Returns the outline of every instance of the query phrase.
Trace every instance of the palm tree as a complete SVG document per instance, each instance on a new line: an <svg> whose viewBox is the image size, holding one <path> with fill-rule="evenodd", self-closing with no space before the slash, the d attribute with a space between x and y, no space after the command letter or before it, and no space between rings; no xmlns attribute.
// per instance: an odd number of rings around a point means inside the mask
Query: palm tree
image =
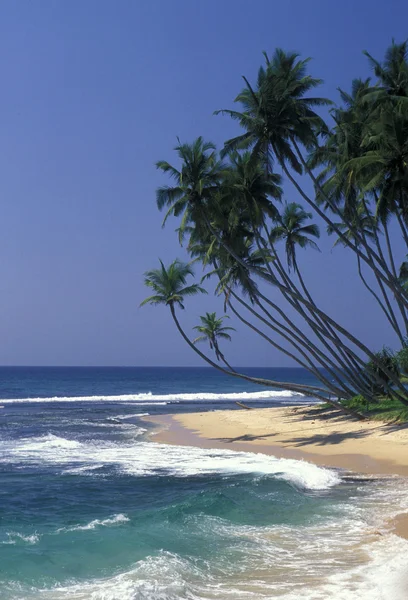
<svg viewBox="0 0 408 600"><path fill-rule="evenodd" d="M253 155L248 151L240 153L233 151L228 156L230 162L229 169L225 172L222 184L224 194L233 198L233 204L240 202L250 211L252 218L257 225L262 221L262 215L266 215L272 218L276 217L278 210L271 199L281 202L283 192L281 185L282 179L280 175L272 172L266 172L259 160L254 159Z"/></svg>
<svg viewBox="0 0 408 600"><path fill-rule="evenodd" d="M188 337L182 328L176 314L176 307L184 308L184 296L193 296L199 293L207 292L198 284L186 285L188 277L193 275L192 266L175 259L167 269L161 260L160 262L161 268L146 271L144 281L146 286L152 289L155 293L142 301L141 306L148 304L168 306L174 321L179 332L188 345L204 360L213 367L222 372L263 386L272 387L289 390L312 396L324 401L327 399L323 394L327 391L317 386L304 385L251 377L231 370L227 370L207 357L196 346ZM328 398L328 401L342 410L342 406L329 399ZM358 416L347 409L345 411Z"/></svg>
<svg viewBox="0 0 408 600"><path fill-rule="evenodd" d="M245 262L245 245L251 242L251 238L254 234L254 226L251 231L246 225L246 221L250 220L248 213L248 202L243 203L242 198L236 203L238 207L231 204L233 197L225 192L222 182L222 177L228 179L229 171L225 169L217 175L220 182L216 186L198 187L199 191L207 192L199 196L186 185L187 192L180 198L180 189L175 189L176 194L182 202L185 209L185 214L189 214L187 222L183 216L181 229L185 232L192 230L192 235L199 240L208 239L209 235L211 240L210 247L219 252L223 249L244 271L255 272L259 276L279 286L277 278L268 274L269 268L264 267L269 263L264 249L259 253L263 255L263 266L257 269L252 262ZM303 299L299 295L300 300L318 315L317 327L320 327L320 315L324 319L329 318L313 304ZM334 322L330 320L339 331L360 347L365 350L359 341ZM261 298L265 301L286 320L286 316L275 303L271 303L264 295L260 294ZM191 172L190 165L183 165L180 172ZM313 328L313 323L308 315L303 311L302 314ZM321 335L314 326L314 330L320 341L324 342ZM195 146L201 147L202 141ZM298 305L291 304L298 310ZM297 293L288 290L289 294ZM170 188L165 188L166 194ZM170 168L166 162L166 169ZM226 204L224 199L229 199ZM175 195L171 194L172 199Z"/></svg>
<svg viewBox="0 0 408 600"><path fill-rule="evenodd" d="M381 249L379 242L377 227L379 222L371 214L367 214L367 208L365 204L361 202L356 207L354 220L356 225L352 230L343 222L337 223L337 226L349 240L351 240L356 244L360 243L355 236L355 229L356 228L363 234L366 240L376 240L379 248ZM401 342L403 342L404 337L386 290L381 280L377 279L377 282L381 291L384 301L382 301L378 294L368 282L363 273L360 257L357 255L357 263L359 276L364 286L375 299L393 329ZM345 243L339 238L335 241L334 246ZM327 228L329 234L333 234L333 229L330 227ZM385 231L387 237L388 233L385 222ZM402 315L406 314L402 306Z"/></svg>
<svg viewBox="0 0 408 600"><path fill-rule="evenodd" d="M223 319L229 319L228 315L217 317L216 312L211 312L213 313L206 312L205 316L200 316L201 324L193 328L202 334L193 340L193 344L203 341L208 341L211 350L214 350L216 357L218 361L222 360L231 371L235 370L229 365L219 347L218 339L223 339L231 341L231 337L228 331L235 331L234 327L223 326Z"/></svg>
<svg viewBox="0 0 408 600"><path fill-rule="evenodd" d="M186 285L187 276L193 276L193 270L191 266L176 259L171 263L167 269L160 259L161 268L151 270L146 272L144 281L145 285L153 290L155 294L145 299L140 306L148 304L156 305L161 304L168 305L173 312L176 305L184 309L183 301L185 296L193 296L199 293L207 293L206 290L197 284Z"/></svg>
<svg viewBox="0 0 408 600"><path fill-rule="evenodd" d="M159 260L161 267L158 269L154 269L146 272L144 278L144 282L146 286L152 289L155 293L141 302L140 307L148 304L155 305L165 305L169 307L171 314L176 326L183 338L193 350L213 366L223 369L211 361L195 347L182 328L177 317L175 309L177 306L184 310L184 297L196 295L200 293L207 293L205 289L198 284L186 285L188 277L195 275L192 266L176 259L166 268L163 262Z"/></svg>
<svg viewBox="0 0 408 600"><path fill-rule="evenodd" d="M304 294L314 308L316 305L306 285L297 263L296 252L297 247L319 249L315 241L310 236L317 238L321 237L318 225L306 222L312 218L312 214L305 211L301 205L296 203L290 203L285 206L283 213L277 220L277 224L272 230L270 236L270 241L272 246L280 241L284 241L289 272L293 268L297 276ZM338 345L334 348L323 339L320 340L328 351L336 358L338 362L342 359L342 369L344 374L348 374L354 384L358 383L358 377L356 378L355 369L356 365L347 352L345 352L335 331L331 326L327 324L320 317L314 316L319 330L326 330L329 335ZM320 333L317 334L320 339Z"/></svg>
<svg viewBox="0 0 408 600"><path fill-rule="evenodd" d="M310 152L308 160L308 168L313 169L320 166L321 170L316 179L323 191L323 195L318 189L317 200L323 202L329 197L330 202L326 202L326 209L330 209L332 204L340 208L343 213L342 221L349 216L353 217L355 205L361 191L355 177L351 177L349 170L344 167L352 159L362 156L363 152L362 143L366 126L371 116L365 100L370 90L370 79L363 80L359 79L353 79L350 94L340 89L339 93L344 106L332 110L331 115L335 124L326 137L323 144L315 148Z"/></svg>
<svg viewBox="0 0 408 600"><path fill-rule="evenodd" d="M156 193L157 205L160 211L167 205L168 209L163 221L163 226L170 215L178 216L183 215L179 229L179 238L182 239L185 228L192 222L198 227L202 219L202 215L206 205L217 190L226 166L218 160L213 143L204 141L200 135L192 144L179 143L175 149L179 158L182 162L180 170L165 161L160 161L156 163L157 168L168 174L175 182L175 186L165 186L159 187Z"/></svg>
<svg viewBox="0 0 408 600"><path fill-rule="evenodd" d="M385 122L389 115L384 102L376 109L373 98L379 87L370 88L370 79L352 81L352 89L350 94L340 90L343 106L331 112L335 125L323 146L316 148L309 158L309 165L312 169L317 166L323 167L318 179L325 196L337 207L341 221L328 226L329 233L343 233L335 244L352 245L359 250L356 254L360 278L378 303L400 339L402 334L391 305L395 297L406 329L408 325L405 302L402 296L394 261L393 250L388 228L389 221L392 215L396 215L404 236L408 240L405 224L396 200L402 196L395 193L395 185L404 185L396 167L397 161L390 160L392 154L396 153L398 146L394 137L386 134ZM362 273L362 252L371 260L370 268L375 263L380 271L373 269L383 301L367 282ZM383 251L380 236L383 231L387 252ZM388 176L394 167L394 180ZM403 153L400 153L400 164L403 164ZM387 277L387 283L381 275L381 271ZM384 150L388 148L388 159ZM405 137L400 134L400 141Z"/></svg>
<svg viewBox="0 0 408 600"><path fill-rule="evenodd" d="M387 49L383 65L375 59L366 51L363 53L368 57L370 64L373 69L375 74L379 79L381 86L379 91L385 91L387 95L395 98L408 97L408 40L398 44L393 40L392 45Z"/></svg>
<svg viewBox="0 0 408 600"><path fill-rule="evenodd" d="M312 108L328 105L332 102L324 98L305 96L312 90L322 83L320 79L315 79L305 72L310 59L299 60L299 55L295 53L286 53L281 49L276 49L271 61L264 52L266 66L259 69L256 88L254 90L245 77L244 79L246 86L234 100L244 108L242 112L231 110L218 110L215 114L226 114L239 122L245 133L226 142L224 149L225 154L233 149L252 148L255 155L261 157L266 165L271 165L274 156L281 162L287 162L298 173L302 173L302 166L292 146L295 141L307 147L315 145L318 133L326 128L324 121Z"/></svg>
<svg viewBox="0 0 408 600"><path fill-rule="evenodd" d="M362 146L365 151L364 156L351 160L348 166L349 170L355 169L356 176L360 179L363 191L367 193L378 192L376 215L383 222L392 214L397 216L405 241L408 247L408 117L391 106L387 110L383 110L376 120L370 125L362 142Z"/></svg>
<svg viewBox="0 0 408 600"><path fill-rule="evenodd" d="M341 210L331 196L327 195L301 152L301 145L309 151L317 147L319 134L329 132L322 118L313 110L317 106L322 106L332 104L327 99L310 97L309 93L322 82L306 73L308 59L300 60L297 54L287 54L278 48L271 61L265 54L266 66L260 68L255 89L245 80L246 86L236 99L242 106L242 112L231 110L216 111L229 115L240 123L246 133L225 142L224 153L238 148L251 148L254 154L261 157L267 166L277 159L287 177L301 196L329 226L333 226L346 245L354 251L399 298L400 302L408 304L408 295L398 284L396 277L386 268L384 273L377 265L382 260L374 250L367 247L364 251L361 247L350 242L336 226L320 204L322 197L334 213L342 217L347 216L347 212L341 215ZM306 193L289 169L299 174L306 172L311 178L317 191L317 196L314 200Z"/></svg>
<svg viewBox="0 0 408 600"><path fill-rule="evenodd" d="M391 172L390 165L383 169L381 184L371 181L377 174L369 152L378 151L395 145L391 135L386 140L376 139L374 114L378 115L378 127L382 128L390 105L398 109L392 118L400 118L403 126L406 112L400 85L398 105L391 84L383 85L387 100L380 103L372 96L368 81L356 82L351 96L342 92L344 107L333 113L335 125L326 145L316 151L316 156L321 150L325 171L320 179L312 173L314 166L303 158L302 149L315 150L320 133L329 134L324 122L315 111L316 107L330 104L323 98L313 98L311 91L321 82L306 73L308 60L302 60L296 55L277 50L271 60L265 55L266 64L260 69L255 89L245 80L245 88L237 98L242 107L241 111L225 111L245 128L243 134L227 142L221 156L229 155L229 162L226 166L218 159L213 145L200 138L190 145L179 144L176 149L183 165L178 169L163 161L156 165L175 179L176 186L160 188L157 195L159 208L168 207L168 214L183 215L179 230L180 238L189 233L188 251L206 265L212 264L220 278L218 289L232 295L233 288L229 283L235 279L244 281L250 297L249 309L254 307L281 335L287 317L273 299L265 297L264 286L258 283L257 276L273 285L305 321L325 348L346 358L354 377L345 381L355 387L365 360L356 353L358 349L386 372L378 357L356 338L314 303L302 282L303 292L289 276L276 254L264 222L273 217L274 201L281 197L266 190L267 176L272 176L272 161L277 160L283 171L305 201L316 211L342 242L354 251L361 262L372 269L378 281L403 309L407 303L408 293L401 284L395 269L384 259L378 235L385 226L379 219L370 227L374 215L373 208L384 195L384 177ZM316 196L310 196L301 188L293 171L300 174L307 171L315 184ZM287 254L290 266L301 276L296 263L295 243L287 242ZM394 201L398 210L386 214L396 214L404 222L405 195L399 195ZM405 172L398 168L393 171L400 190L405 194ZM317 236L310 232L298 234L310 240L299 244L313 245ZM395 374L390 371L387 375L394 386L404 393ZM260 262L248 259L256 243ZM310 337L309 332L299 332L299 339L303 342L303 335ZM359 222L365 220L368 226L360 229ZM344 369L340 361L333 368ZM281 231L279 235L282 240L288 233ZM352 163L365 158L365 164ZM370 379L375 380L379 373L373 373ZM403 66L400 60L398 69L403 73ZM360 389L366 386L362 377ZM279 188L280 182L275 179L274 184ZM276 312L282 323L274 318ZM320 348L312 348L318 355ZM248 150L242 154L236 150Z"/></svg>
<svg viewBox="0 0 408 600"><path fill-rule="evenodd" d="M296 246L303 248L310 247L319 250L317 244L309 236L319 238L320 234L319 227L315 224L306 224L307 221L312 218L312 214L305 211L303 207L299 204L293 202L286 205L282 214L279 218L278 223L271 232L271 239L272 243L283 240L285 243L286 256L289 270L293 267L297 274L299 272L296 259Z"/></svg>

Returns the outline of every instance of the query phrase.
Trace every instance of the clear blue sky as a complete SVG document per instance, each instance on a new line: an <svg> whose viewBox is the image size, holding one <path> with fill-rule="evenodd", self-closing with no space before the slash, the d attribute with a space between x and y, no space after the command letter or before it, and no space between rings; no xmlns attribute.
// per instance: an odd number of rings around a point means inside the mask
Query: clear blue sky
<svg viewBox="0 0 408 600"><path fill-rule="evenodd" d="M176 135L186 142L201 134L219 144L237 131L227 118L211 116L214 109L228 107L241 87L241 74L254 79L264 49L271 53L277 45L313 57L312 72L326 81L321 93L337 99L336 87L348 88L353 77L369 75L363 48L380 58L393 36L399 42L407 36L408 4L402 0L308 1L238 0L142 0L26 1L3 0L0 5L0 198L0 364L133 365L190 365L201 364L178 336L165 309L137 309L146 292L142 283L142 272L156 265L158 255L166 260L181 255L171 223L163 232L155 201L155 188L164 181L153 165L158 158L172 161ZM323 242L324 253L301 256L306 278L324 307L374 347L394 342L377 312L351 272L351 259L344 250L329 252L330 244ZM233 363L243 365L289 365L283 357L241 328L227 355ZM183 319L188 329L205 309L221 306L212 296L190 304ZM297 200L289 189L290 200Z"/></svg>

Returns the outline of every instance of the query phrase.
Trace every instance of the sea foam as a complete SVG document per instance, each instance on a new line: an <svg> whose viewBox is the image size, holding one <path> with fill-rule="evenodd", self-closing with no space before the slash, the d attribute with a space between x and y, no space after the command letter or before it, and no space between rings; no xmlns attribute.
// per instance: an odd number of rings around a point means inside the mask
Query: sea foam
<svg viewBox="0 0 408 600"><path fill-rule="evenodd" d="M39 541L40 537L37 533L29 535L24 535L20 533L16 532L6 532L7 540L0 542L2 544L7 544L14 545L18 542L26 543L31 545L35 544Z"/></svg>
<svg viewBox="0 0 408 600"><path fill-rule="evenodd" d="M105 527L115 525L122 523L129 522L130 519L125 515L120 513L112 516L112 517L101 520L95 519L84 525L80 525L80 524L69 527L65 527L58 529L56 533L68 532L79 531L85 531L97 529L99 527Z"/></svg>
<svg viewBox="0 0 408 600"><path fill-rule="evenodd" d="M151 475L160 476L191 477L203 475L230 474L251 474L268 476L288 481L301 488L316 490L325 489L337 484L341 480L335 472L304 461L281 459L258 453L235 452L231 450L207 449L159 444L151 442L127 443L117 443L100 441L84 442L62 438L52 435L34 438L21 438L17 440L0 442L0 451L5 462L22 462L30 464L48 464L57 466L67 473L81 475L100 467L112 467L128 475L139 476Z"/></svg>
<svg viewBox="0 0 408 600"><path fill-rule="evenodd" d="M43 600L90 600L178 600L185 597L194 600L245 598L253 600L276 597L282 600L349 600L406 600L408 593L406 566L407 541L395 536L389 536L368 552L367 560L362 564L345 572L333 574L336 570L336 564L331 562L329 554L327 558L326 576L309 579L306 574L309 584L301 584L307 565L300 563L295 579L301 577L297 585L293 580L287 581L280 587L274 579L274 562L273 557L268 569L257 573L255 577L251 571L243 570L232 577L226 564L226 572L220 571L218 575L212 574L192 561L175 554L163 551L138 562L129 570L111 577L80 582L46 589L42 588L39 594ZM290 562L295 555L289 554L284 557L290 570ZM293 550L298 554L302 554L301 543Z"/></svg>
<svg viewBox="0 0 408 600"><path fill-rule="evenodd" d="M299 400L304 396L300 393L284 390L266 390L268 391L247 392L207 393L203 392L197 393L153 394L151 392L134 394L112 395L76 396L60 396L40 398L27 398L5 399L0 401L4 404L25 403L73 402L120 402L133 403L136 405L145 405L149 403L156 405L160 403L164 405L169 402L181 402L185 401L190 402L206 400L211 401L252 401L273 399L277 400L295 397Z"/></svg>

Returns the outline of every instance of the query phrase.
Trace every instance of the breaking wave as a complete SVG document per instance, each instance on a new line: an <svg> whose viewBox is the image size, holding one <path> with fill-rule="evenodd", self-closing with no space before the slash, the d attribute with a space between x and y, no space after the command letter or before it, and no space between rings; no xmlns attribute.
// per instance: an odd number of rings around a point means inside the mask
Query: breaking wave
<svg viewBox="0 0 408 600"><path fill-rule="evenodd" d="M14 545L19 542L21 542L32 545L36 544L39 541L40 537L38 534L26 535L16 532L6 532L7 539L0 542L2 544L7 544Z"/></svg>
<svg viewBox="0 0 408 600"><path fill-rule="evenodd" d="M101 520L95 519L84 525L73 525L75 526L61 528L57 530L57 533L79 531L84 531L93 530L99 527L105 527L127 522L130 520L127 516L121 513L122 514L116 514L109 518Z"/></svg>
<svg viewBox="0 0 408 600"><path fill-rule="evenodd" d="M297 402L304 398L303 394L286 390L266 390L268 391L250 392L216 393L181 393L158 395L150 392L146 393L115 395L71 396L64 396L28 398L4 399L0 400L2 404L26 403L72 402L119 402L134 403L135 405L158 404L166 405L169 402L181 402L186 401L190 402L206 400L211 401L258 401L286 399L296 397Z"/></svg>
<svg viewBox="0 0 408 600"><path fill-rule="evenodd" d="M262 565L262 553L268 549L269 565L260 571L261 579L246 571L233 574L229 564L223 565L222 577L210 573L198 563L170 552L161 552L156 556L150 556L134 565L131 569L110 577L66 584L36 591L33 587L24 599L63 600L69 599L82 600L178 600L185 597L194 600L211 600L233 598L246 598L254 600L278 597L282 600L349 600L357 598L361 600L406 600L408 591L406 572L406 561L407 541L391 535L377 544L366 549L368 561L338 574L329 574L334 570L336 551L331 547L327 559L331 568L322 569L322 564L315 564L320 576L319 580L312 573L307 573L306 565L302 561L306 556L310 560L310 551L315 552L317 548L304 549L302 543L289 549L282 557L276 556L276 547L272 544L268 547L264 540L255 555ZM289 574L287 567L292 560L300 574L289 583L283 579ZM276 582L276 573L272 566L278 560L279 565L283 560L281 582ZM305 578L311 582L305 585Z"/></svg>
<svg viewBox="0 0 408 600"><path fill-rule="evenodd" d="M313 490L326 489L341 482L336 472L304 461L277 458L264 454L168 445L149 442L142 442L129 444L100 441L79 442L52 435L0 442L0 451L4 461L9 463L44 464L59 466L65 473L84 475L99 468L110 467L132 476L143 476L147 475L185 477L216 474L254 474L268 476L287 481L301 488Z"/></svg>

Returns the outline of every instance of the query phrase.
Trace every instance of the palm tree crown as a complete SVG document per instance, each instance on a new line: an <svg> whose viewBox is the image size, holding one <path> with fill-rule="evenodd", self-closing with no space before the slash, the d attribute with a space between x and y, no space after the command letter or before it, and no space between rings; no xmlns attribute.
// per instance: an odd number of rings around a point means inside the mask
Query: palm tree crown
<svg viewBox="0 0 408 600"><path fill-rule="evenodd" d="M315 224L305 224L308 220L312 218L312 214L305 211L302 206L296 203L288 203L285 207L278 224L271 232L271 241L276 242L281 240L285 240L285 245L287 260L289 268L296 267L296 246L303 248L310 247L318 250L318 246L309 236L320 238L319 227Z"/></svg>
<svg viewBox="0 0 408 600"><path fill-rule="evenodd" d="M231 336L226 332L236 330L232 327L223 326L223 320L230 317L226 315L217 318L216 312L209 313L207 312L204 316L200 316L201 324L193 328L202 334L192 341L195 344L202 341L208 341L211 349L214 350L217 358L219 360L224 358L219 348L218 339L225 339L231 342Z"/></svg>
<svg viewBox="0 0 408 600"><path fill-rule="evenodd" d="M213 194L217 191L225 166L218 160L214 144L210 142L205 142L200 135L192 144L185 144L179 143L175 149L179 158L183 162L180 171L166 161L160 161L156 163L157 168L168 174L175 182L175 186L161 186L156 193L157 206L161 210L167 205L168 210L164 218L163 226L170 215L178 216L183 215L180 227L179 237L182 238L183 231L188 224L199 220L200 211Z"/></svg>
<svg viewBox="0 0 408 600"><path fill-rule="evenodd" d="M265 53L266 66L259 68L255 90L244 77L246 86L234 100L242 105L243 111L226 110L216 111L216 114L223 113L238 121L246 133L225 142L224 153L233 149L252 148L255 155L260 156L267 165L271 163L274 154L281 161L288 161L293 169L301 174L303 168L291 146L294 140L308 147L316 145L317 134L325 128L324 121L314 112L313 107L331 104L329 100L317 97L308 97L307 94L321 83L321 79L316 79L307 74L306 70L309 59L301 60L296 53L286 53L281 49L276 49L271 61Z"/></svg>
<svg viewBox="0 0 408 600"><path fill-rule="evenodd" d="M370 64L373 69L375 74L379 79L381 85L381 89L385 91L388 95L396 97L408 97L408 40L398 44L393 41L392 45L387 49L384 62L382 63L374 59L367 51L363 53L368 57Z"/></svg>
<svg viewBox="0 0 408 600"><path fill-rule="evenodd" d="M148 304L156 305L161 304L167 305L174 309L174 304L184 309L183 301L185 296L192 296L201 293L207 293L206 290L197 284L186 285L187 276L192 276L194 273L191 265L182 262L176 259L166 268L160 259L161 268L151 270L146 272L144 281L145 285L154 291L154 295L150 296L143 301L140 306Z"/></svg>

